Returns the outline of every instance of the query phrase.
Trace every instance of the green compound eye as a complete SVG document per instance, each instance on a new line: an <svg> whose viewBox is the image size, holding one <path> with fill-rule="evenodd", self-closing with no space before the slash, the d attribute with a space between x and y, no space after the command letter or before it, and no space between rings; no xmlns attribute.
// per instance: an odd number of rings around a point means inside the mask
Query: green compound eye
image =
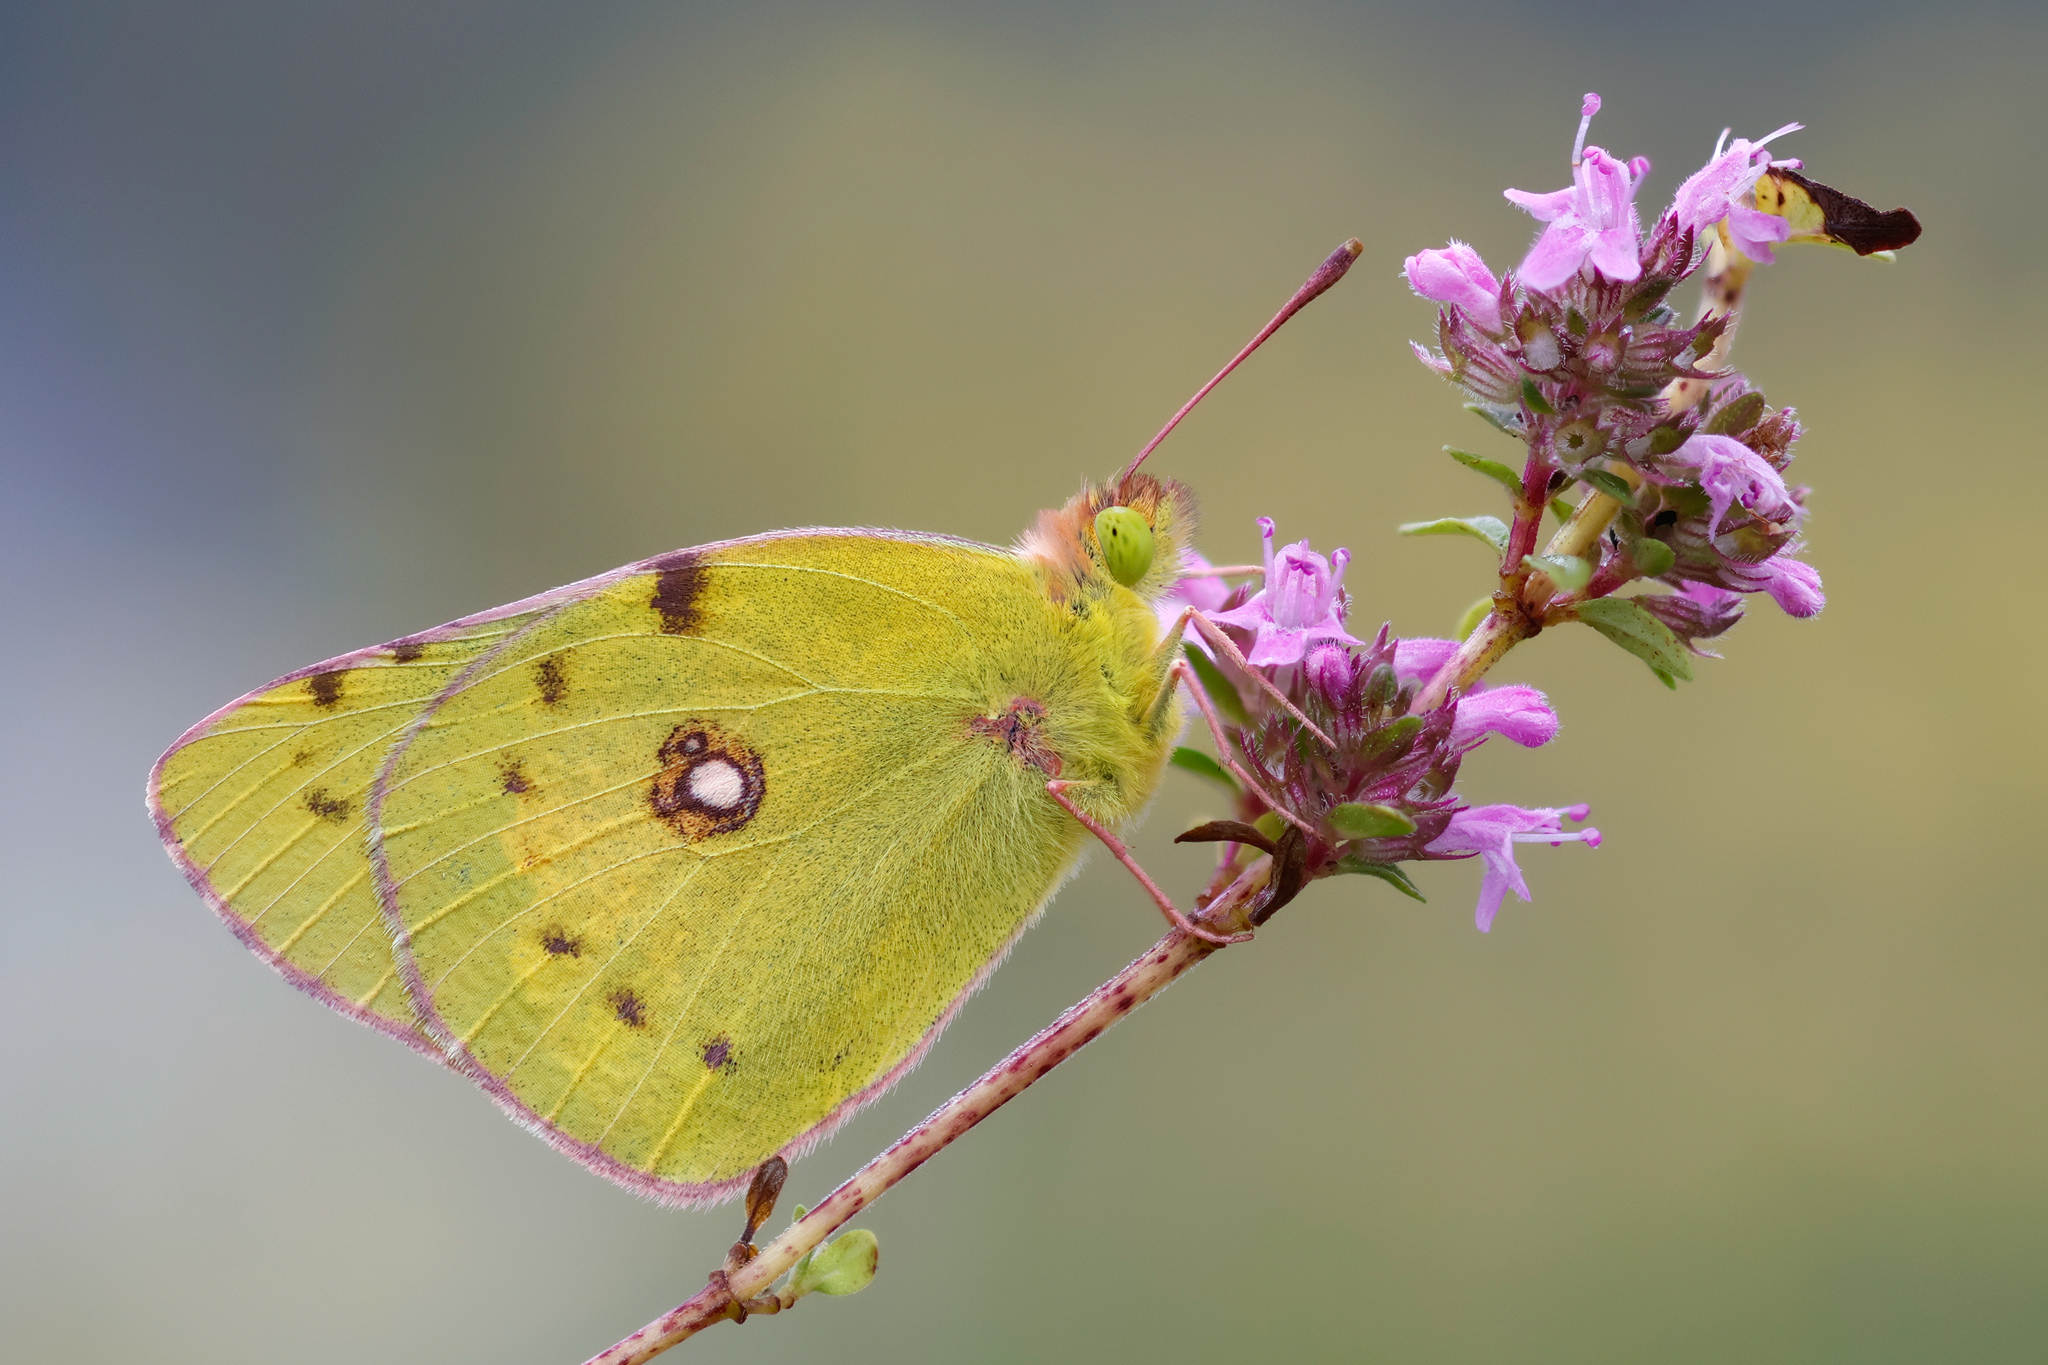
<svg viewBox="0 0 2048 1365"><path fill-rule="evenodd" d="M1100 511L1095 520L1095 531L1105 564L1113 578L1125 587L1133 587L1144 578L1154 559L1155 543L1153 531L1141 514L1129 507L1113 506Z"/></svg>

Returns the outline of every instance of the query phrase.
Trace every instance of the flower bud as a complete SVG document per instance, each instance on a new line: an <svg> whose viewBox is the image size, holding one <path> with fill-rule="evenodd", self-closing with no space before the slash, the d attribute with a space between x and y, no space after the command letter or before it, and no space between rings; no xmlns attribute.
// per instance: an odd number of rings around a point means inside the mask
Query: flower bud
<svg viewBox="0 0 2048 1365"><path fill-rule="evenodd" d="M878 1269L879 1250L876 1235L865 1229L853 1229L809 1255L791 1284L798 1297L814 1292L834 1296L845 1296L860 1292L872 1282Z"/></svg>

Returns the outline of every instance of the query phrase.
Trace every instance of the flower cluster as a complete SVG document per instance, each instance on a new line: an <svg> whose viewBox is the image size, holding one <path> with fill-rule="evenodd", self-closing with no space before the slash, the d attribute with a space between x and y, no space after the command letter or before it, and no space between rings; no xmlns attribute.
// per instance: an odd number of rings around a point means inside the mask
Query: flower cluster
<svg viewBox="0 0 2048 1365"><path fill-rule="evenodd" d="M1353 635L1342 549L1326 559L1303 542L1276 548L1274 522L1261 518L1264 582L1231 590L1197 560L1160 610L1168 621L1190 606L1206 619L1210 641L1190 637L1189 659L1205 694L1225 763L1185 755L1179 762L1231 785L1239 816L1182 835L1226 844L1210 899L1268 855L1270 902L1321 876L1365 873L1417 895L1404 863L1476 856L1484 867L1476 920L1488 929L1508 891L1529 900L1515 845L1601 842L1583 806L1466 805L1455 789L1462 758L1494 735L1534 748L1557 734L1557 715L1534 687L1488 685L1484 675L1518 642L1554 625L1581 621L1646 662L1669 686L1692 675L1690 658L1740 620L1745 595L1766 594L1793 617L1813 616L1825 604L1819 574L1799 557L1808 491L1785 479L1801 429L1791 409L1774 409L1725 359L1747 275L1787 240L1827 240L1866 253L1913 241L1919 225L1905 209L1885 214L1793 173L1800 163L1773 160L1767 145L1800 126L1791 123L1756 141L1722 135L1710 158L1645 227L1636 201L1651 164L1585 144L1599 97L1586 95L1571 158L1571 183L1555 192L1505 192L1543 226L1518 268L1497 277L1474 248L1458 240L1408 258L1405 277L1418 294L1440 305L1435 349L1415 348L1426 365L1468 391L1475 411L1527 448L1522 470L1468 451L1451 453L1509 490L1513 522L1487 516L1412 523L1404 533L1468 532L1501 552L1498 588L1477 606L1460 640ZM1676 286L1701 275L1706 305L1690 324L1670 304ZM1561 523L1546 547L1536 545L1546 512ZM1639 580L1666 590L1619 596Z"/></svg>
<svg viewBox="0 0 2048 1365"><path fill-rule="evenodd" d="M1531 748L1547 743L1558 733L1558 719L1540 690L1526 686L1478 687L1443 706L1415 714L1417 695L1459 645L1448 639L1396 639L1385 626L1369 644L1346 630L1347 597L1340 588L1346 551L1324 558L1302 541L1275 551L1272 519L1258 519L1265 546L1265 587L1224 594L1212 577L1183 578L1183 591L1228 635L1249 669L1260 671L1331 743L1305 743L1298 719L1219 651L1204 652L1203 682L1224 713L1227 746L1253 780L1246 788L1234 785L1244 823L1261 822L1269 837L1281 832L1271 801L1308 831L1298 851L1302 880L1340 874L1372 875L1419 896L1400 863L1480 855L1486 865L1477 914L1479 928L1489 929L1506 889L1531 899L1512 852L1514 842L1600 842L1597 829L1562 832L1560 818L1583 821L1587 808L1465 807L1452 789L1463 758L1494 734Z"/></svg>
<svg viewBox="0 0 2048 1365"><path fill-rule="evenodd" d="M1791 123L1757 142L1723 135L1708 163L1686 181L1646 231L1634 201L1650 163L1640 156L1625 163L1583 140L1599 99L1589 94L1584 103L1569 187L1546 194L1509 190L1506 195L1545 226L1517 269L1498 279L1469 245L1456 241L1407 259L1406 278L1418 294L1440 304L1436 349L1416 348L1423 363L1468 390L1482 416L1528 445L1525 512L1578 481L1622 503L1603 535L1575 551L1588 562L1586 598L1603 597L1637 579L1657 579L1681 593L1633 599L1687 646L1725 630L1741 612L1737 595L1764 592L1794 616L1812 616L1824 603L1818 574L1798 558L1807 490L1788 486L1783 476L1801 429L1790 410L1772 410L1740 375L1710 368L1732 317L1719 309L1686 326L1666 301L1675 287L1706 265L1718 240L1722 274L1738 278L1790 235L1790 225L1753 202L1759 178L1775 166L1764 145L1800 126Z"/></svg>

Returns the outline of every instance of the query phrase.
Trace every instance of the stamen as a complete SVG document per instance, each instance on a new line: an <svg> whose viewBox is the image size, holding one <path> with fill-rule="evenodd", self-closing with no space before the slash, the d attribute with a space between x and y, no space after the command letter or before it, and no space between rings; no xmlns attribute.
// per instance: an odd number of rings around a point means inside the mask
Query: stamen
<svg viewBox="0 0 2048 1365"><path fill-rule="evenodd" d="M1273 543L1276 531L1276 524L1272 518L1261 516L1257 521L1261 531L1263 546L1263 571L1270 583L1272 579L1272 569L1274 561Z"/></svg>
<svg viewBox="0 0 2048 1365"><path fill-rule="evenodd" d="M1333 596L1340 589L1344 575L1351 558L1347 548L1339 547L1330 555L1330 562L1332 567L1331 588Z"/></svg>
<svg viewBox="0 0 2048 1365"><path fill-rule="evenodd" d="M1571 161L1572 166L1575 171L1582 164L1584 147L1591 119L1601 109L1601 99L1597 93L1589 92L1584 97L1582 104L1582 115L1576 134Z"/></svg>
<svg viewBox="0 0 2048 1365"><path fill-rule="evenodd" d="M1804 125L1797 122L1790 122L1752 144L1754 147L1761 148L1779 136L1803 129Z"/></svg>

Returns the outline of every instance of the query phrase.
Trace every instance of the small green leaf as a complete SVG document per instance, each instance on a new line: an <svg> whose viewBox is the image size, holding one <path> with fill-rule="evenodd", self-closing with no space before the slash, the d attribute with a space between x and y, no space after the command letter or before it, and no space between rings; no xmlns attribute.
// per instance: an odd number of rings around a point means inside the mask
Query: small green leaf
<svg viewBox="0 0 2048 1365"><path fill-rule="evenodd" d="M1524 404L1530 411L1539 415L1555 415L1555 410L1544 397L1533 379L1525 376L1521 383L1521 397Z"/></svg>
<svg viewBox="0 0 2048 1365"><path fill-rule="evenodd" d="M832 1296L845 1296L860 1292L873 1281L878 1267L879 1251L876 1235L865 1229L853 1229L815 1251L801 1277L793 1279L791 1286L799 1297L814 1292Z"/></svg>
<svg viewBox="0 0 2048 1365"><path fill-rule="evenodd" d="M1691 662L1684 648L1670 629L1631 599L1608 597L1580 603L1575 610L1579 620L1591 626L1615 644L1644 661L1667 685L1675 688L1676 679L1691 680L1693 676Z"/></svg>
<svg viewBox="0 0 2048 1365"><path fill-rule="evenodd" d="M1509 465L1472 453L1446 445L1443 450L1459 463L1498 482L1514 497L1519 499L1522 491L1522 479Z"/></svg>
<svg viewBox="0 0 2048 1365"><path fill-rule="evenodd" d="M1455 638L1461 641L1466 640L1484 619L1490 614L1494 604L1491 596L1479 598L1470 606L1459 620L1454 632Z"/></svg>
<svg viewBox="0 0 2048 1365"><path fill-rule="evenodd" d="M1183 643L1184 652L1201 683L1204 691L1223 717L1239 725L1248 724L1248 714L1239 693L1217 664L1205 653L1190 643Z"/></svg>
<svg viewBox="0 0 2048 1365"><path fill-rule="evenodd" d="M1427 901L1403 870L1396 865L1370 862L1356 857L1345 857L1334 865L1337 873L1368 875L1386 882L1405 894L1419 901Z"/></svg>
<svg viewBox="0 0 2048 1365"><path fill-rule="evenodd" d="M1576 507L1566 499L1561 497L1550 500L1549 509L1559 522L1567 522L1576 511Z"/></svg>
<svg viewBox="0 0 2048 1365"><path fill-rule="evenodd" d="M1201 751L1184 746L1175 747L1170 759L1170 763L1194 774L1222 784L1234 793L1239 791L1237 784L1224 767L1215 759Z"/></svg>
<svg viewBox="0 0 2048 1365"><path fill-rule="evenodd" d="M1469 535L1486 542L1497 551L1505 550L1509 528L1499 519L1488 515L1468 518L1443 518L1432 521L1401 524L1397 529L1399 534L1406 536L1461 534Z"/></svg>
<svg viewBox="0 0 2048 1365"><path fill-rule="evenodd" d="M1575 593L1584 589L1591 580L1593 566L1588 560L1575 556L1553 555L1531 555L1523 557L1523 566L1534 572L1547 575L1558 589L1566 593Z"/></svg>
<svg viewBox="0 0 2048 1365"><path fill-rule="evenodd" d="M1586 470L1579 475L1580 479L1601 493L1626 505L1633 502L1636 491L1620 476L1604 470Z"/></svg>
<svg viewBox="0 0 2048 1365"><path fill-rule="evenodd" d="M1271 843L1278 840L1289 827L1278 813L1268 810L1257 817L1252 826Z"/></svg>
<svg viewBox="0 0 2048 1365"><path fill-rule="evenodd" d="M1416 823L1399 809L1383 805L1349 802L1335 806L1328 812L1330 828L1343 839L1367 839L1396 837L1412 833L1416 830Z"/></svg>
<svg viewBox="0 0 2048 1365"><path fill-rule="evenodd" d="M1651 537L1642 537L1629 543L1629 553L1638 573L1647 578L1657 578L1670 571L1675 561L1675 554L1671 547L1662 541Z"/></svg>
<svg viewBox="0 0 2048 1365"><path fill-rule="evenodd" d="M1673 426L1659 426L1651 431L1649 438L1648 453L1653 456L1667 454L1677 449L1686 440L1686 433L1680 428Z"/></svg>
<svg viewBox="0 0 2048 1365"><path fill-rule="evenodd" d="M1423 716L1409 715L1394 721L1370 737L1367 745L1373 754L1397 754L1406 750L1424 725Z"/></svg>
<svg viewBox="0 0 2048 1365"><path fill-rule="evenodd" d="M1763 393L1751 391L1717 412L1704 428L1707 434L1736 436L1748 431L1761 419L1766 404Z"/></svg>
<svg viewBox="0 0 2048 1365"><path fill-rule="evenodd" d="M1512 410L1479 403L1467 403L1462 405L1465 410L1479 417L1504 434L1519 440L1522 435L1519 423L1519 415Z"/></svg>

